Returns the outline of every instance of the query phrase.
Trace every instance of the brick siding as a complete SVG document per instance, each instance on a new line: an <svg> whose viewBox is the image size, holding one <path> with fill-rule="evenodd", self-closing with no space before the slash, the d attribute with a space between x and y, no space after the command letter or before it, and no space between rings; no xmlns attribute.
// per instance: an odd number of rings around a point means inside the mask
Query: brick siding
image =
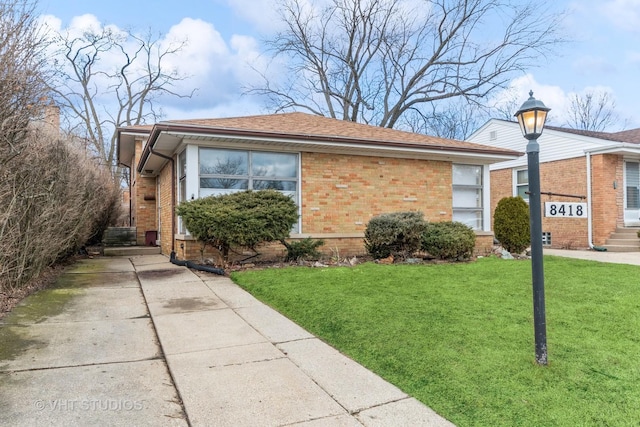
<svg viewBox="0 0 640 427"><path fill-rule="evenodd" d="M301 158L302 213L301 224L303 233L300 238L310 237L323 239L325 243L319 250L328 258L360 256L365 254L363 237L366 226L371 218L382 213L402 211L422 211L428 221L450 221L452 216L452 168L449 162L409 159L396 159L360 156L347 156L338 154L302 153ZM200 243L188 238L176 239L176 254L179 259L200 260ZM260 259L282 259L286 251L279 242L259 247ZM477 237L476 254L485 255L491 252L493 241L493 233L479 233ZM221 265L220 253L208 247L204 254L204 259L212 259L216 264ZM248 257L252 254L248 252L243 254L231 254L231 261ZM164 213L164 202L160 203ZM163 242L163 253L167 253Z"/></svg>
<svg viewBox="0 0 640 427"><path fill-rule="evenodd" d="M156 199L156 177L146 177L139 175L133 166L131 170L131 225L136 227L136 239L138 245L145 245L145 232L151 230L157 230ZM137 139L135 147L135 156L132 165L137 165L142 152L142 141Z"/></svg>
<svg viewBox="0 0 640 427"><path fill-rule="evenodd" d="M592 206L593 244L602 245L619 224L623 224L623 201L622 176L623 172L622 157L615 155L596 155L591 158L592 168ZM582 157L540 164L541 193L548 192L582 196L587 196L586 157ZM583 249L588 247L588 218L546 218L543 211L542 226L543 232L551 232L552 248ZM500 199L513 196L513 169L503 169L491 172L491 209L493 213ZM545 202L555 201L574 202L585 202L588 200L558 196L550 196L542 194L541 199L543 209ZM613 181L619 182L618 189L613 188Z"/></svg>

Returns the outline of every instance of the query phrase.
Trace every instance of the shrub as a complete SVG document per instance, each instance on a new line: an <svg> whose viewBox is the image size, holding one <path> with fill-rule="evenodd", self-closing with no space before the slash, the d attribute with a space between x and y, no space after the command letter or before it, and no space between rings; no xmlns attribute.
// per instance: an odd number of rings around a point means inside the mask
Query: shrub
<svg viewBox="0 0 640 427"><path fill-rule="evenodd" d="M494 213L494 232L496 238L507 251L514 253L520 253L526 249L530 244L529 206L520 196L503 198L499 202Z"/></svg>
<svg viewBox="0 0 640 427"><path fill-rule="evenodd" d="M411 255L420 248L422 235L425 229L427 224L421 212L397 212L393 213L382 214L371 219L365 231L365 247L368 253L376 259L385 258L391 255L397 258L403 259Z"/></svg>
<svg viewBox="0 0 640 427"><path fill-rule="evenodd" d="M47 268L74 253L94 237L98 240L104 229L116 214L119 207L120 193L107 169L98 165L71 140L63 140L57 135L30 130L25 137L19 151L4 160L0 154L0 213L0 292L9 291L20 287L37 277Z"/></svg>
<svg viewBox="0 0 640 427"><path fill-rule="evenodd" d="M231 247L245 247L255 251L255 247L261 243L277 241L282 241L289 236L291 229L298 219L298 210L294 201L289 197L275 190L262 190L256 191L245 191L181 202L176 209L177 215L181 216L186 227L193 236L202 243L202 253L206 244L219 249L226 263Z"/></svg>
<svg viewBox="0 0 640 427"><path fill-rule="evenodd" d="M435 257L442 259L467 259L472 256L475 246L476 235L472 228L460 222L454 222L448 221L446 222L429 223L422 237L422 249Z"/></svg>
<svg viewBox="0 0 640 427"><path fill-rule="evenodd" d="M287 253L284 261L307 260L316 260L320 258L322 254L316 249L324 244L324 240L314 240L310 238L296 241L288 242L282 239L281 243L286 247Z"/></svg>

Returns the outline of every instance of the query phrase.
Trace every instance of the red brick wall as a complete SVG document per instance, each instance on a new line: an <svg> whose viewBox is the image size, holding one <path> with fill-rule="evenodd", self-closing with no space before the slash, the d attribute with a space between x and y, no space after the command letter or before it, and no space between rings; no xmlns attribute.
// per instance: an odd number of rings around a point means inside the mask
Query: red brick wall
<svg viewBox="0 0 640 427"><path fill-rule="evenodd" d="M623 166L621 157L614 155L597 155L592 157L592 206L593 244L602 245L615 229L617 225L623 225ZM587 196L586 158L582 157L540 164L541 192L548 192L582 196ZM546 218L543 211L543 232L551 232L552 242L551 248L588 248L588 219L554 218ZM491 171L491 208L493 213L499 200L513 195L513 173L511 169ZM544 210L544 203L552 201L579 202L587 203L587 200L560 196L550 196L542 194L541 201ZM613 180L618 181L618 189L613 189Z"/></svg>
<svg viewBox="0 0 640 427"><path fill-rule="evenodd" d="M132 218L131 225L136 227L137 237L137 245L145 245L145 232L151 230L157 230L156 199L156 177L145 177L140 175L134 170L140 158L142 151L142 141L136 140L135 155L132 170L131 192L132 210Z"/></svg>
<svg viewBox="0 0 640 427"><path fill-rule="evenodd" d="M452 171L450 162L409 159L398 159L314 153L301 153L302 213L302 237L322 238L326 242L320 249L326 257L348 257L366 254L363 239L365 228L371 218L381 213L403 211L422 211L428 221L451 221L452 209ZM200 260L200 244L190 239L176 240L176 256L181 259ZM475 252L480 255L488 254L492 248L494 236L490 233L479 233ZM283 258L285 251L281 244L275 243L259 249L263 259ZM220 265L221 260L217 251L207 249L204 255ZM232 260L238 260L249 255L232 255Z"/></svg>
<svg viewBox="0 0 640 427"><path fill-rule="evenodd" d="M361 156L349 156L334 154L302 153L302 233L343 233L364 232L366 225L371 218L381 213L403 211L422 211L428 221L438 221L451 220L452 210L452 174L451 163L425 160L381 158Z"/></svg>
<svg viewBox="0 0 640 427"><path fill-rule="evenodd" d="M624 180L623 175L623 160L621 156L615 155L596 155L591 157L592 169L592 204L593 226L593 243L596 245L603 245L617 226L624 226L624 210L623 201L624 193L623 184ZM617 189L613 188L613 181L617 181Z"/></svg>
<svg viewBox="0 0 640 427"><path fill-rule="evenodd" d="M160 224L160 244L162 253L169 255L172 249L172 244L175 232L173 228L174 224L172 223L173 213L173 199L172 186L175 185L172 163L169 161L161 171L158 177L158 185L159 191L158 200Z"/></svg>

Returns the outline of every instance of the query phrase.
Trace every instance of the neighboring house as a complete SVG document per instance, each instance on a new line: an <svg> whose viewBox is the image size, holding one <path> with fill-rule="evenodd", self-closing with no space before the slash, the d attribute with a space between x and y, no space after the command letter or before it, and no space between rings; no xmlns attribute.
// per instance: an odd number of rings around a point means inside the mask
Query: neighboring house
<svg viewBox="0 0 640 427"><path fill-rule="evenodd" d="M540 145L540 165L541 199L543 206L543 243L554 248L587 248L640 251L640 242L636 234L640 223L640 129L612 133L584 131L547 125L538 141ZM492 213L499 200L505 197L520 195L527 201L528 197L527 157L525 153L520 158L491 165L491 207ZM527 142L523 137L517 122L491 119L467 139L470 142L525 152Z"/></svg>
<svg viewBox="0 0 640 427"><path fill-rule="evenodd" d="M488 164L517 159L521 153L501 148L485 147L467 142L449 140L302 113L270 115L219 119L166 121L150 126L131 126L118 129L118 160L131 169L131 224L137 228L138 244L145 244L152 235L166 255L173 251L181 259L199 258L199 245L190 236L179 218L175 217L175 206L182 201L247 189L275 188L291 196L298 203L300 217L290 238L323 238L325 253L338 252L342 256L364 253L363 236L367 224L372 217L381 213L403 211L422 211L428 221L459 220L478 230L477 251L484 253L490 251L493 241L490 225L489 194L486 184L489 178Z"/></svg>

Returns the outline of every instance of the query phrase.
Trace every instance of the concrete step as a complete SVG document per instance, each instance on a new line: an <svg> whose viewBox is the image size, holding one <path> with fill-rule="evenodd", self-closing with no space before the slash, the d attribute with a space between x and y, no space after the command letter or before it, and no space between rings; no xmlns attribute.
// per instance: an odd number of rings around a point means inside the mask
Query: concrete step
<svg viewBox="0 0 640 427"><path fill-rule="evenodd" d="M622 233L620 232L615 232L611 234L610 239L631 239L640 240L638 237L636 232L631 233L627 232Z"/></svg>
<svg viewBox="0 0 640 427"><path fill-rule="evenodd" d="M103 247L103 256L125 256L148 255L161 254L161 247L145 246L122 246L118 247Z"/></svg>
<svg viewBox="0 0 640 427"><path fill-rule="evenodd" d="M608 252L640 252L640 246L635 247L631 246L609 245L607 244L603 246L606 248Z"/></svg>
<svg viewBox="0 0 640 427"><path fill-rule="evenodd" d="M605 246L609 252L640 252L640 239L637 234L640 229L639 227L618 227L615 231L605 243L604 248Z"/></svg>
<svg viewBox="0 0 640 427"><path fill-rule="evenodd" d="M607 239L606 243L604 244L608 245L627 246L629 246L640 247L640 239L636 238L634 239Z"/></svg>
<svg viewBox="0 0 640 427"><path fill-rule="evenodd" d="M104 233L102 242L104 246L132 246L136 245L136 227L109 227Z"/></svg>

